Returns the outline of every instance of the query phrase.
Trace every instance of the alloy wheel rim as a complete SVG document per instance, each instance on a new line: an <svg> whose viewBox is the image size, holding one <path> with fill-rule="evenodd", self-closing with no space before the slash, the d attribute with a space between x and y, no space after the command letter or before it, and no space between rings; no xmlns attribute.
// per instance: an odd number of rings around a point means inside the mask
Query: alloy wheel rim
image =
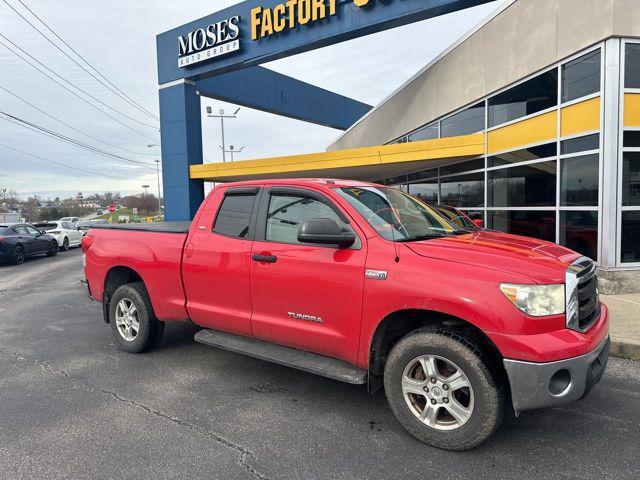
<svg viewBox="0 0 640 480"><path fill-rule="evenodd" d="M137 337L139 332L140 326L137 310L133 302L129 299L123 297L116 306L115 318L117 330L123 339L130 342L135 340Z"/></svg>
<svg viewBox="0 0 640 480"><path fill-rule="evenodd" d="M417 357L408 363L403 372L401 381L403 396L407 405L413 414L423 423L432 428L439 430L453 430L461 427L469 421L473 414L474 408L474 393L470 382L463 370L450 360L438 355L427 354Z"/></svg>
<svg viewBox="0 0 640 480"><path fill-rule="evenodd" d="M21 248L16 251L16 255L17 263L23 263L24 259L24 253Z"/></svg>

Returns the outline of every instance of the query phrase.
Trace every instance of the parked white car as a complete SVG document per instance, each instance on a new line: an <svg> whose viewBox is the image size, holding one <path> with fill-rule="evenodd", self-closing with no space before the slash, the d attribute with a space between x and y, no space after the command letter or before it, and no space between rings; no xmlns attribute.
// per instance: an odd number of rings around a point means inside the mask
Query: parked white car
<svg viewBox="0 0 640 480"><path fill-rule="evenodd" d="M55 238L58 243L60 250L66 251L71 247L80 246L83 235L83 233L69 221L53 221L49 222L43 222L33 225L38 229L44 231Z"/></svg>
<svg viewBox="0 0 640 480"><path fill-rule="evenodd" d="M59 218L58 222L67 222L71 223L73 228L77 228L78 224L80 221L79 217L64 217L60 219Z"/></svg>

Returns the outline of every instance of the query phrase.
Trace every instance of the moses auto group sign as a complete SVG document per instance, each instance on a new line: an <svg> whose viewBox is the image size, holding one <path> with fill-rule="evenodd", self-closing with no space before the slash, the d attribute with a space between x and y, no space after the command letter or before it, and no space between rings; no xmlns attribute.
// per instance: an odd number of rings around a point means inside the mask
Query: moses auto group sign
<svg viewBox="0 0 640 480"><path fill-rule="evenodd" d="M256 7L250 10L251 40L259 42L263 39L305 26L309 26L320 23L337 15L337 0L286 0L270 8ZM178 66L182 68L239 51L241 47L241 18L239 14L226 19L203 27L178 37ZM370 7L376 3L384 3L389 0L353 0L355 7Z"/></svg>
<svg viewBox="0 0 640 480"><path fill-rule="evenodd" d="M184 67L198 63L240 50L240 16L236 15L228 19L217 22L191 32L186 35L178 37L178 67Z"/></svg>

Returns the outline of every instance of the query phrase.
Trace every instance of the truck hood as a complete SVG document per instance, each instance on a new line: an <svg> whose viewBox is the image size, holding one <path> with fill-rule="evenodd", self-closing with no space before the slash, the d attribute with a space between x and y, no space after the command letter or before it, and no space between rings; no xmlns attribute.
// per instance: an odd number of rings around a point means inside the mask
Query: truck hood
<svg viewBox="0 0 640 480"><path fill-rule="evenodd" d="M553 243L531 238L490 231L480 231L467 234L402 244L418 255L485 268L492 269L527 277L533 282L542 284L551 283L564 283L566 268L581 255L566 248Z"/></svg>

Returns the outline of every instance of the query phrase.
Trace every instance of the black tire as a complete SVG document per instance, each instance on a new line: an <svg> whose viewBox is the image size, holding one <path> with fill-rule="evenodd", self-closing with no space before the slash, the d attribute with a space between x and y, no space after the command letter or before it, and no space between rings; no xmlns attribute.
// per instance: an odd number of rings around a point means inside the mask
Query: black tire
<svg viewBox="0 0 640 480"><path fill-rule="evenodd" d="M58 244L56 240L53 240L50 245L49 249L47 252L47 256L49 257L53 257L57 255L59 250L59 248Z"/></svg>
<svg viewBox="0 0 640 480"><path fill-rule="evenodd" d="M8 259L8 263L12 265L16 265L24 263L25 257L24 248L19 245L15 247L13 256Z"/></svg>
<svg viewBox="0 0 640 480"><path fill-rule="evenodd" d="M130 353L140 353L148 351L155 347L160 341L163 335L164 329L164 323L157 320L144 284L140 283L133 283L121 286L115 291L110 301L109 310L109 318L111 330L113 335L121 349ZM139 329L135 337L130 340L125 339L121 330L117 325L116 316L116 310L119 302L124 299L132 303L135 307Z"/></svg>
<svg viewBox="0 0 640 480"><path fill-rule="evenodd" d="M497 430L505 415L507 396L490 364L477 345L449 330L430 328L424 328L411 333L401 339L392 349L385 365L384 378L385 391L388 402L395 416L407 431L422 442L442 449L460 451L475 447L487 439ZM430 355L451 362L463 372L472 389L473 404L466 405L471 413L465 423L458 424L455 420L453 429L447 430L437 428L429 425L418 418L421 401L420 395L408 395L406 401L402 385L402 381L405 369L423 355ZM453 399L434 399L434 390L447 397L447 392L431 388L431 401L424 394L425 409L433 400L438 422L446 421L450 411L445 408L453 406ZM440 401L452 402L452 405L440 405ZM461 394L468 393L470 389L462 389ZM448 392L452 398L454 392Z"/></svg>
<svg viewBox="0 0 640 480"><path fill-rule="evenodd" d="M61 250L65 252L69 250L69 241L67 237L65 237L63 241L63 243L61 247Z"/></svg>

